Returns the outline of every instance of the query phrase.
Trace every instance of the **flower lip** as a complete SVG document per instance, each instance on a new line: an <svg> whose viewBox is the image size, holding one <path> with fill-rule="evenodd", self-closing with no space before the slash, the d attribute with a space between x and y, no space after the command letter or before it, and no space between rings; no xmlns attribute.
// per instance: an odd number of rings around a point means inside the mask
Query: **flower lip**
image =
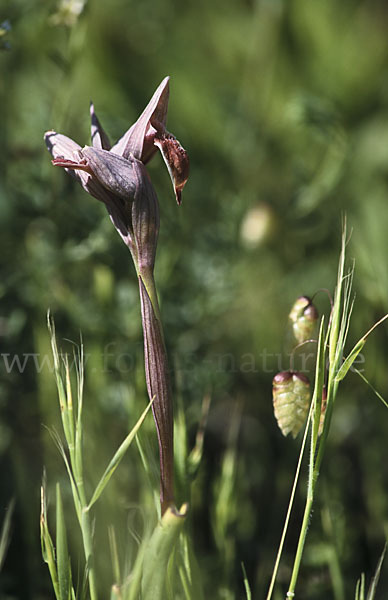
<svg viewBox="0 0 388 600"><path fill-rule="evenodd" d="M165 132L161 137L155 137L154 145L159 148L171 178L175 193L177 204L181 205L181 197L182 191L187 181L189 174L189 159L187 153L176 138L172 134Z"/></svg>
<svg viewBox="0 0 388 600"><path fill-rule="evenodd" d="M53 159L51 162L54 166L59 166L64 168L78 170L83 170L93 176L93 173L85 158L81 158L78 162L67 158L58 156L58 157Z"/></svg>

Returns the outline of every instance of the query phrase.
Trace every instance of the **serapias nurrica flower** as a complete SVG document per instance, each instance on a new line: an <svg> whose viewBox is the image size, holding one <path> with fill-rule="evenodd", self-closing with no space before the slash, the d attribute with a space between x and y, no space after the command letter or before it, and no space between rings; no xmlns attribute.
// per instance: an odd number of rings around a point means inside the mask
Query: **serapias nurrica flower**
<svg viewBox="0 0 388 600"><path fill-rule="evenodd" d="M173 185L177 202L181 204L181 193L189 174L189 160L186 152L176 138L166 130L166 126L169 91L169 80L167 76L156 90L150 101L138 119L117 142L112 146L95 113L93 103L90 108L92 146L81 147L78 143L64 135L49 130L45 135L46 144L53 157L53 164L64 168L78 180L86 191L105 204L116 228L127 245L133 245L132 203L135 195L142 187L147 186L149 194L152 186L144 166L159 149L167 166Z"/></svg>
<svg viewBox="0 0 388 600"><path fill-rule="evenodd" d="M87 192L105 204L114 225L131 252L138 276L144 339L145 369L148 394L153 401L152 409L157 430L160 459L160 497L162 514L174 501L173 409L167 357L153 272L159 228L159 209L157 197L145 165L159 149L167 166L174 187L177 203L181 204L181 194L188 177L189 163L187 153L173 135L166 130L166 124L169 90L169 78L164 78L140 117L116 144L112 146L95 113L93 103L90 108L92 145L83 148L70 138L52 131L45 133L45 141L53 157L52 163L63 168L79 181Z"/></svg>

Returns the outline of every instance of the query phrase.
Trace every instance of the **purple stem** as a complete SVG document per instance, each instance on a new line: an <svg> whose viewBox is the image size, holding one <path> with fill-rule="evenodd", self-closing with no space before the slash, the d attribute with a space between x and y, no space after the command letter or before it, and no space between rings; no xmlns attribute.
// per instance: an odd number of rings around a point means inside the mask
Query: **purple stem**
<svg viewBox="0 0 388 600"><path fill-rule="evenodd" d="M160 494L161 510L162 516L167 508L174 503L174 465L173 442L173 408L168 363L154 279L151 269L139 272L139 285L144 342L145 370L147 389L150 400L154 399L152 409L158 436L160 463Z"/></svg>

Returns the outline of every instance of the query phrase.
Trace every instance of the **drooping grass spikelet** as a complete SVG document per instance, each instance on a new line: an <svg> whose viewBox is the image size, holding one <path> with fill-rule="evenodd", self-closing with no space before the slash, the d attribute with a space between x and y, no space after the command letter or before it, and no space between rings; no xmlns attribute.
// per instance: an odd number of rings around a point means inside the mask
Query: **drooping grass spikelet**
<svg viewBox="0 0 388 600"><path fill-rule="evenodd" d="M310 399L310 384L308 378L304 375L300 373L291 371L285 371L277 374L273 379L273 401L275 417L284 436L286 436L291 432L294 439L301 429L307 417Z"/></svg>
<svg viewBox="0 0 388 600"><path fill-rule="evenodd" d="M300 296L295 302L290 312L289 319L292 325L293 333L298 343L302 343L308 340L312 337L319 316L316 308L311 299L307 296Z"/></svg>

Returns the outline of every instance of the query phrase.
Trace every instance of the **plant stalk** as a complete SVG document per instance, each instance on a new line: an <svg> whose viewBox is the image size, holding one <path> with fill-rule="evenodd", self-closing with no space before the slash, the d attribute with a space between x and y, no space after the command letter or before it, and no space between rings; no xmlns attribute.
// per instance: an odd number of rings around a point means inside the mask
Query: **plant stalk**
<svg viewBox="0 0 388 600"><path fill-rule="evenodd" d="M295 589L299 572L303 551L308 529L309 521L313 503L313 493L310 493L307 498L304 513L301 529L299 537L297 549L294 561L293 569L289 586L289 589L287 593L287 598L293 598L295 595Z"/></svg>
<svg viewBox="0 0 388 600"><path fill-rule="evenodd" d="M97 588L95 575L95 571L93 547L92 533L89 510L85 505L82 509L81 522L81 529L84 549L89 586L90 598L92 600L97 600Z"/></svg>
<svg viewBox="0 0 388 600"><path fill-rule="evenodd" d="M72 467L80 502L81 506L81 514L80 525L86 563L87 573L89 584L90 600L97 600L97 587L94 560L93 543L93 539L90 514L85 492L83 474L82 449L82 444L80 441L80 446L81 450L78 454L78 460L76 461L74 456L72 463Z"/></svg>
<svg viewBox="0 0 388 600"><path fill-rule="evenodd" d="M161 510L162 516L167 508L174 503L174 465L173 442L173 414L172 397L168 364L159 306L152 268L141 268L138 272L144 342L145 370L147 389L150 401L154 398L152 409L157 431L160 463L160 496Z"/></svg>
<svg viewBox="0 0 388 600"><path fill-rule="evenodd" d="M311 451L311 459L313 461L313 467L309 474L308 489L304 514L295 557L287 598L293 598L295 595L295 589L300 567L304 546L307 534L310 516L312 509L315 490L324 453L326 446L327 436L330 426L333 404L337 392L338 384L334 383L330 380L328 392L328 401L325 426L320 439L317 454L316 453L317 440L315 446Z"/></svg>

